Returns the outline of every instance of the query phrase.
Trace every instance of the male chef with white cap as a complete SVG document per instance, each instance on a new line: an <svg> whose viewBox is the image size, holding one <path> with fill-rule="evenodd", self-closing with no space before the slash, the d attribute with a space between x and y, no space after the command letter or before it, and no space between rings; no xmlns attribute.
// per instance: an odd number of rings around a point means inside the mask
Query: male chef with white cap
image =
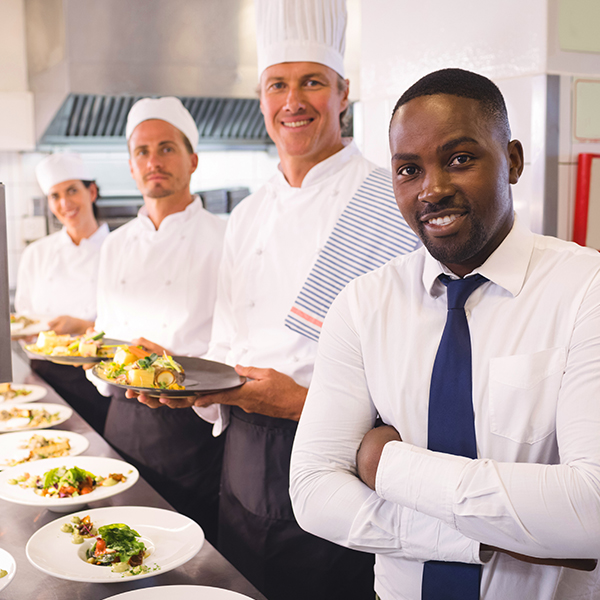
<svg viewBox="0 0 600 600"><path fill-rule="evenodd" d="M156 99L145 98L134 104L129 113L126 128L131 173L145 202L137 217L110 234L102 250L99 273L97 330L105 331L110 338L139 341L151 350L161 346L173 354L199 356L207 351L216 294L218 264L221 258L225 221L203 209L200 197L190 194L190 179L199 164L194 150L198 142L198 129L192 116L177 97L164 97ZM211 426L196 417L192 411L150 410L118 391L113 392L105 429L105 438L126 458L134 463L148 482L156 488L177 510L194 518L201 524L209 540L215 541L219 481L224 441L212 436Z"/></svg>
<svg viewBox="0 0 600 600"><path fill-rule="evenodd" d="M340 117L348 109L348 81L344 79L343 57L346 16L345 0L265 0L256 3L261 107L268 133L277 146L280 160L279 171L267 184L236 207L228 223L209 358L237 366L238 373L253 379L237 390L197 400L199 406L209 402L222 405L199 410L205 418L214 418L216 435L228 425L220 501L219 550L270 600L360 599L373 597L373 556L335 547L302 531L294 520L288 492L290 451L312 374L322 313L348 277L377 266L379 258L395 243L392 255L412 250L418 242L397 211L388 174L363 158L352 140L342 139ZM377 214L394 214L398 228L380 232ZM174 408L182 402L163 400Z"/></svg>
<svg viewBox="0 0 600 600"><path fill-rule="evenodd" d="M50 210L63 226L61 230L38 240L26 247L19 265L15 303L16 311L26 316L45 316L49 318L48 327L60 334L83 334L96 317L96 302L98 271L101 247L109 233L108 224L98 224L93 207L100 191L82 155L68 152L51 154L38 163L35 170L37 181L47 199ZM80 369L41 360L31 360L31 368L56 390L93 428L102 434L107 411L107 403Z"/></svg>

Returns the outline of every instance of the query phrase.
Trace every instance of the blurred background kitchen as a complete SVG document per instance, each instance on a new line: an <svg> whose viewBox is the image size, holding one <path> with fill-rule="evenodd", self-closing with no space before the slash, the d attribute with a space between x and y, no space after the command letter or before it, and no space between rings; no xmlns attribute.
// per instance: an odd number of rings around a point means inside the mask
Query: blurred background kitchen
<svg viewBox="0 0 600 600"><path fill-rule="evenodd" d="M191 191L201 192L206 205L212 212L225 213L272 175L279 160L264 128L255 91L257 80L253 0L0 0L0 179L6 186L10 288L14 290L19 259L27 244L58 229L34 177L34 167L47 153L68 150L82 153L99 182L102 199L99 203L101 216L113 228L135 215L142 200L129 173L124 133L126 114L135 100L146 95L179 95L200 126L199 167L192 178ZM346 60L354 118L348 131L368 159L388 168L387 129L391 110L400 94L422 75L443 67L461 67L484 74L496 82L506 98L514 137L524 142L526 169L514 191L516 209L521 219L535 231L572 239L578 153L600 153L600 3L596 0L464 0L458 4L441 0L349 0Z"/></svg>

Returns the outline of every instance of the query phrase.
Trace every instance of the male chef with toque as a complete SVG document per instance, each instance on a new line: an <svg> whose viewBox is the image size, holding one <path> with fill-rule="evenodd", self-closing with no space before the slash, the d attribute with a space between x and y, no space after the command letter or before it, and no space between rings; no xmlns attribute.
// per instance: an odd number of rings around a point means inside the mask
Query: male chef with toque
<svg viewBox="0 0 600 600"><path fill-rule="evenodd" d="M396 255L411 251L418 242L395 206L389 173L364 159L353 141L341 137L341 117L348 109L348 81L344 79L343 59L346 9L344 0L257 1L256 5L261 108L268 133L276 145L280 160L279 172L233 211L226 234L209 358L237 366L238 373L252 379L237 390L198 399L197 405L214 404L197 410L215 422L215 435L227 428L220 506L219 549L269 600L361 599L373 596L373 558L369 554L338 548L303 532L295 521L289 498L289 458L297 424L312 375L320 325L330 302L348 280ZM182 402L164 399L171 407L181 406ZM389 222L388 230L381 230L380 222ZM152 398L141 398L153 406Z"/></svg>
<svg viewBox="0 0 600 600"><path fill-rule="evenodd" d="M178 98L164 97L157 99L141 99L129 111L126 128L131 173L145 202L137 217L109 235L102 249L99 272L97 329L116 339L139 341L150 350L165 348L172 354L198 356L206 352L210 335L225 222L203 208L200 198L190 193L190 179L199 164L195 151L199 135L194 119ZM123 456L137 466L145 479L179 511L192 517L200 523L210 541L215 541L219 484L224 440L213 437L210 425L195 416L193 411L149 410L113 387L104 436Z"/></svg>

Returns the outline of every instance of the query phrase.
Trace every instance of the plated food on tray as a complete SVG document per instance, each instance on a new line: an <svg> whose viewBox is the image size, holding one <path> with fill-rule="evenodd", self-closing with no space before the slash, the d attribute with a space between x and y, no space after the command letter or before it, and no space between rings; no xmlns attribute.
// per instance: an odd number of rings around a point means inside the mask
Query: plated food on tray
<svg viewBox="0 0 600 600"><path fill-rule="evenodd" d="M8 402L14 402L23 403L36 401L44 397L47 393L46 388L37 385L29 384L0 383L0 406L4 405Z"/></svg>
<svg viewBox="0 0 600 600"><path fill-rule="evenodd" d="M73 337L68 334L60 335L51 330L39 332L37 341L33 344L25 344L25 350L34 357L62 364L68 364L77 365L97 362L114 357L117 341L106 339L103 332L88 335Z"/></svg>
<svg viewBox="0 0 600 600"><path fill-rule="evenodd" d="M172 356L165 354L161 356L149 352L138 346L123 346L118 348L113 359L101 362L93 367L92 374L102 381L126 389L131 389L154 396L172 396L170 397L207 394L241 386L247 380L235 372L234 368L221 363L192 357Z"/></svg>
<svg viewBox="0 0 600 600"><path fill-rule="evenodd" d="M70 418L73 412L71 408L65 405L41 403L31 404L11 404L8 406L0 407L0 433L12 431L40 429L60 424Z"/></svg>
<svg viewBox="0 0 600 600"><path fill-rule="evenodd" d="M204 533L197 523L185 516L172 511L147 507L107 507L78 512L72 515L62 517L46 525L32 535L26 547L27 557L34 566L47 574L72 581L105 583L120 582L129 577L146 578L169 571L187 562L198 553L204 542Z"/></svg>
<svg viewBox="0 0 600 600"><path fill-rule="evenodd" d="M55 430L39 430L34 433L28 432L17 432L0 435L0 470L19 465L49 458L58 458L64 456L75 456L84 452L89 447L89 441L83 436L74 432Z"/></svg>
<svg viewBox="0 0 600 600"><path fill-rule="evenodd" d="M103 361L97 367L98 373L102 375L104 379L111 383L146 388L169 389L184 390L183 382L185 378L184 368L165 352L162 357L155 353L148 352L139 346L120 346L116 350L112 361Z"/></svg>
<svg viewBox="0 0 600 600"><path fill-rule="evenodd" d="M140 476L134 465L116 459L97 457L78 456L47 459L32 463L15 466L0 473L0 498L19 504L39 506L62 512L70 511L94 501L103 499L122 492L134 485Z"/></svg>

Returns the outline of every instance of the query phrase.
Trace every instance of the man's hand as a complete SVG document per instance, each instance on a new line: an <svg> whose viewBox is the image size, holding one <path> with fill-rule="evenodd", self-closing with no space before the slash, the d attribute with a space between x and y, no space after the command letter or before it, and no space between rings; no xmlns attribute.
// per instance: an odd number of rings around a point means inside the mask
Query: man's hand
<svg viewBox="0 0 600 600"><path fill-rule="evenodd" d="M88 321L65 315L62 315L51 320L48 323L49 328L53 330L58 334L84 335L88 329L94 325L94 321Z"/></svg>
<svg viewBox="0 0 600 600"><path fill-rule="evenodd" d="M208 406L212 404L222 404L238 406L248 413L256 413L272 417L298 421L302 411L308 390L298 384L290 377L273 369L252 367L245 367L238 365L234 368L239 375L250 379L239 388L215 394L200 397L195 401L195 406L200 407Z"/></svg>
<svg viewBox="0 0 600 600"><path fill-rule="evenodd" d="M375 491L375 483L377 470L383 449L386 443L390 441L401 441L401 437L395 428L391 426L386 425L370 430L364 437L357 452L357 468L360 479L371 489Z"/></svg>
<svg viewBox="0 0 600 600"><path fill-rule="evenodd" d="M144 349L150 352L155 353L161 356L166 352L167 354L172 356L173 353L161 346L153 342L146 339L147 338L140 337L132 340L131 345L136 346L143 346Z"/></svg>

